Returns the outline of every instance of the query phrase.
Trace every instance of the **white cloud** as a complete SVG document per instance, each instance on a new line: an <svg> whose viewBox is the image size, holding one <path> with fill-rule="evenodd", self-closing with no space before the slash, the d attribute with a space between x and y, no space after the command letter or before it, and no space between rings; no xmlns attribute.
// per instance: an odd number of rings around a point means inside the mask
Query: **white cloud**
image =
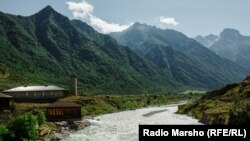
<svg viewBox="0 0 250 141"><path fill-rule="evenodd" d="M85 1L83 1L79 3L73 2L66 2L67 5L68 3L69 10L71 10L74 17L77 18L81 18L85 19L90 15L91 15L94 9L94 7L90 4Z"/></svg>
<svg viewBox="0 0 250 141"><path fill-rule="evenodd" d="M86 22L92 26L99 31L103 33L118 32L122 31L126 29L132 25L133 23L124 24L124 25L113 23L109 23L106 21L102 20L102 19L97 17L93 15L94 7L94 6L84 0L83 1L78 3L76 2L70 1L72 2L66 2L67 6L68 4L69 11L70 9L74 17L75 18L80 19Z"/></svg>
<svg viewBox="0 0 250 141"><path fill-rule="evenodd" d="M90 24L96 27L100 31L103 33L118 32L120 32L126 29L132 25L134 24L132 23L131 23L123 25L118 24L114 23L109 23L99 18L94 16L90 16Z"/></svg>
<svg viewBox="0 0 250 141"><path fill-rule="evenodd" d="M160 18L159 16L159 21L164 24L175 26L179 24L180 23L176 22L177 21L173 18L172 18L161 16Z"/></svg>

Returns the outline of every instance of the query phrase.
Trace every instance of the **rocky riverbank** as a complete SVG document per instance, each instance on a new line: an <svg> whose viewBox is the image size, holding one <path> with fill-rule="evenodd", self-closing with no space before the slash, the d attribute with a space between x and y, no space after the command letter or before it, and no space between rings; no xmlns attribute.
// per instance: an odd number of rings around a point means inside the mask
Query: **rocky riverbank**
<svg viewBox="0 0 250 141"><path fill-rule="evenodd" d="M85 128L89 126L90 126L90 122L88 120L84 119L85 120L77 121L64 121L49 123L39 128L40 137L39 138L37 141L58 141L63 139L64 138L77 131Z"/></svg>

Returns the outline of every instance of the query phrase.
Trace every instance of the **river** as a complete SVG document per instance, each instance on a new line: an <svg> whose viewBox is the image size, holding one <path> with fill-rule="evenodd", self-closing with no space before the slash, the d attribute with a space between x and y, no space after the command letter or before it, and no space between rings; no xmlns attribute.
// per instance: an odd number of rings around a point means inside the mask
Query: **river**
<svg viewBox="0 0 250 141"><path fill-rule="evenodd" d="M177 104L168 105L159 107L153 107L145 108L134 110L126 111L98 116L91 120L88 120L91 122L91 126L77 132L64 139L64 141L138 141L138 125L141 124L197 124L201 124L197 120L185 115L174 114L177 110Z"/></svg>

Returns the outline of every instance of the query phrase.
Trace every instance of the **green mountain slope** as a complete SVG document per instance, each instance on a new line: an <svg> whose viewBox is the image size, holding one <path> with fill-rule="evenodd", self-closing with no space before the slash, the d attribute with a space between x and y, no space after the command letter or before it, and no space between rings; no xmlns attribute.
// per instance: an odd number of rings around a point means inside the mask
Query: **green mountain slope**
<svg viewBox="0 0 250 141"><path fill-rule="evenodd" d="M112 38L107 35L100 34L84 23L77 21L71 21L66 17L56 12L49 5L39 12L29 17L16 16L3 13L0 12L0 50L1 54L0 59L0 89L5 89L14 85L41 84L56 84L68 88L69 75L73 73L77 74L79 82L79 89L84 92L99 93L136 93L148 91L158 92L166 89L175 87L180 85L169 77L166 72L157 70L155 66L137 55L127 48L120 45ZM81 29L75 25L78 24L86 25Z"/></svg>
<svg viewBox="0 0 250 141"><path fill-rule="evenodd" d="M164 30L151 26L144 24L136 23L131 27L123 32L117 33L112 33L111 36L118 40L121 44L129 46L133 50L144 57L148 60L155 64L160 68L166 71L170 75L177 81L181 84L195 87L210 88L215 88L236 81L243 79L246 75L247 71L238 65L228 60L223 59L211 51L194 40L188 37L181 33L170 29Z"/></svg>
<svg viewBox="0 0 250 141"><path fill-rule="evenodd" d="M228 85L220 89L215 90L208 92L198 100L188 103L184 105L180 105L178 109L178 113L191 115L197 118L202 122L206 124L250 124L250 77L248 77L240 83L236 83Z"/></svg>

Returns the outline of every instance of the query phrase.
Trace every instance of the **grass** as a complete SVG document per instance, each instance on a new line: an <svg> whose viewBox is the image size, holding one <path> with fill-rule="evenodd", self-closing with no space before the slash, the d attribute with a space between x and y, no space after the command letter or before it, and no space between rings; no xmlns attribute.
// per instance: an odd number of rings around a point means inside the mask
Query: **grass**
<svg viewBox="0 0 250 141"><path fill-rule="evenodd" d="M203 90L186 90L180 93L183 94L205 94L207 92Z"/></svg>
<svg viewBox="0 0 250 141"><path fill-rule="evenodd" d="M83 106L81 108L82 116L93 116L110 113L127 110L131 110L144 107L151 106L155 106L164 105L168 104L175 103L181 100L185 100L192 99L198 97L198 95L194 94L193 95L181 94L174 94L158 95L153 95L143 94L139 95L122 95L124 96L118 95L92 95L74 96L66 97L58 100L63 101L73 101ZM17 116L22 113L31 109L38 108L43 109L50 103L26 103L28 102L22 103L19 102L14 104L16 109L15 115Z"/></svg>
<svg viewBox="0 0 250 141"><path fill-rule="evenodd" d="M190 115L198 119L202 122L206 124L248 124L250 115L249 113L250 107L250 102L249 95L250 91L249 86L244 86L238 85L238 86L231 88L222 88L221 90L217 91L216 90L204 95L201 99L193 101L184 105L179 106L177 113L186 114ZM223 91L223 93L220 92Z"/></svg>

